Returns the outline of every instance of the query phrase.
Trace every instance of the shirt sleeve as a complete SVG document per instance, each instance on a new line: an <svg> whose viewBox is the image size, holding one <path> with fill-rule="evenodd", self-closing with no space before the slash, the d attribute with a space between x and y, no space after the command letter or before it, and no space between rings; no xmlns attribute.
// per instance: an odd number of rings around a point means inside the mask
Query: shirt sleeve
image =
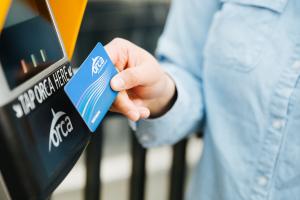
<svg viewBox="0 0 300 200"><path fill-rule="evenodd" d="M134 124L137 136L139 140L144 147L148 147L175 143L189 134L194 132L199 129L204 117L205 111L203 93L203 50L211 22L215 13L219 10L220 5L218 0L173 0L164 31L159 40L156 54L163 68L172 78L176 82L177 98L171 109L161 117L153 119L141 120Z"/></svg>

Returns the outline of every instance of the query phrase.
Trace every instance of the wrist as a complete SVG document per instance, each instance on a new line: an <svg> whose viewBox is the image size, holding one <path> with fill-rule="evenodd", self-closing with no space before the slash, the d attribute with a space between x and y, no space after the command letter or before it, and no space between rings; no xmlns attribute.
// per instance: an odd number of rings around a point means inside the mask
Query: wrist
<svg viewBox="0 0 300 200"><path fill-rule="evenodd" d="M164 74L164 78L162 82L162 87L164 87L164 89L161 96L158 98L152 101L150 108L150 112L151 112L150 118L156 118L161 116L170 110L176 101L177 97L177 92L175 83L171 77L166 73Z"/></svg>

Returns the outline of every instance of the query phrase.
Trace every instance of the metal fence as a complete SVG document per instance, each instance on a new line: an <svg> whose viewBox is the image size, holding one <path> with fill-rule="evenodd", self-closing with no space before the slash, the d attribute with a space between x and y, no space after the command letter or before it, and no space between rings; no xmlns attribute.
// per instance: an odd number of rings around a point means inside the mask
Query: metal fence
<svg viewBox="0 0 300 200"><path fill-rule="evenodd" d="M92 140L87 149L86 154L86 173L85 200L97 200L101 199L101 183L100 176L101 164L101 160L102 137L104 133L102 128L100 128ZM146 168L147 150L142 147L138 142L136 138L134 133L132 131L131 143L132 171L130 180L129 195L129 200L141 200L145 199L145 185L147 177L146 174ZM187 139L185 139L173 146L173 156L172 163L170 171L170 180L169 178L170 185L169 196L168 200L182 200L184 196L184 190L186 170L186 155Z"/></svg>

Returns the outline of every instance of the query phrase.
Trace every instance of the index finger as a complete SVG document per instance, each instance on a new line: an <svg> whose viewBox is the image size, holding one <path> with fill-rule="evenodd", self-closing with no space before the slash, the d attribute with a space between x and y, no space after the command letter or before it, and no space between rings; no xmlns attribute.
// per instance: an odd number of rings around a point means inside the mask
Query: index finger
<svg viewBox="0 0 300 200"><path fill-rule="evenodd" d="M104 47L113 63L119 71L121 71L128 66L129 60L129 52L131 51L133 44L128 41L124 39L119 38L115 38Z"/></svg>

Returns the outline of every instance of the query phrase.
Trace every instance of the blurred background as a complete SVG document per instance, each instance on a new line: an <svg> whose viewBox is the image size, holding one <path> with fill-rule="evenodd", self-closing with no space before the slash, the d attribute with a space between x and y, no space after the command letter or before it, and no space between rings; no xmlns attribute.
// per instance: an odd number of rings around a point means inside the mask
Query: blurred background
<svg viewBox="0 0 300 200"><path fill-rule="evenodd" d="M181 199L185 191L186 185L190 177L196 162L201 154L202 144L200 137L193 136L193 137L183 141L172 147L168 146L145 150L138 144L132 132L129 127L126 119L121 116L113 114L109 114L102 124L102 127L95 133L91 143L82 157L65 180L57 189L52 196L51 200L81 200L85 199L122 200L139 200L143 198L149 200ZM116 37L121 37L129 40L142 47L152 53L154 53L158 38L162 32L168 12L170 4L170 0L89 0L84 17L72 62L73 66L79 66L98 42L105 44Z"/></svg>

